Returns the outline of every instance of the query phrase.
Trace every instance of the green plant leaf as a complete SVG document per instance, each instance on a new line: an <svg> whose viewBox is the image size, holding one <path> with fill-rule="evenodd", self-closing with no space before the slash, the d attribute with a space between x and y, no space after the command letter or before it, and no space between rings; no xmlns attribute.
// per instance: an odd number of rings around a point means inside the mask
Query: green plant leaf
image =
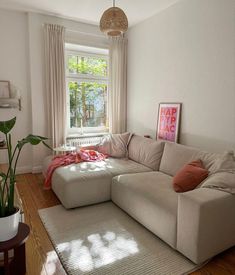
<svg viewBox="0 0 235 275"><path fill-rule="evenodd" d="M0 121L0 132L4 133L5 134L9 133L14 126L16 121L16 117L13 118L13 119L6 121Z"/></svg>
<svg viewBox="0 0 235 275"><path fill-rule="evenodd" d="M32 135L28 135L28 137L26 138L29 142L30 144L35 145L39 144L42 140L40 137Z"/></svg>
<svg viewBox="0 0 235 275"><path fill-rule="evenodd" d="M25 144L30 143L32 145L37 145L42 142L44 145L51 149L44 141L48 139L48 138L40 136L29 134L27 137L22 139L23 140L18 141L18 148L21 149Z"/></svg>
<svg viewBox="0 0 235 275"><path fill-rule="evenodd" d="M28 135L26 139L30 141L28 142L33 145L36 145L45 140L47 140L47 138L45 137L35 135L29 134L31 135Z"/></svg>
<svg viewBox="0 0 235 275"><path fill-rule="evenodd" d="M17 146L19 149L20 151L25 144L29 143L25 138L19 141L18 142Z"/></svg>
<svg viewBox="0 0 235 275"><path fill-rule="evenodd" d="M48 149L53 150L48 144L43 141L42 142Z"/></svg>
<svg viewBox="0 0 235 275"><path fill-rule="evenodd" d="M5 173L1 172L0 173L0 182L5 180L7 176L6 175Z"/></svg>

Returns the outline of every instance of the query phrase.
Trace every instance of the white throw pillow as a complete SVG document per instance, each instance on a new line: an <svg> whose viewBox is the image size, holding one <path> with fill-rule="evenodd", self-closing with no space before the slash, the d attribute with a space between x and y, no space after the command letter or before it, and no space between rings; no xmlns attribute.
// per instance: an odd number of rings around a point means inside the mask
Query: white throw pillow
<svg viewBox="0 0 235 275"><path fill-rule="evenodd" d="M226 151L218 158L216 160L212 167L211 171L211 175L202 183L201 187L210 188L219 190L227 192L233 194L235 194L235 161L234 152L232 151Z"/></svg>
<svg viewBox="0 0 235 275"><path fill-rule="evenodd" d="M230 172L235 173L235 161L234 152L232 151L225 151L220 157L216 159L215 163L212 165L211 170L212 173L223 172Z"/></svg>
<svg viewBox="0 0 235 275"><path fill-rule="evenodd" d="M100 143L100 144L97 145L97 150L101 153L108 155L112 157L118 158L122 158L127 157L127 148L129 141L131 137L131 135L128 131L128 133L118 134L114 134L105 136Z"/></svg>
<svg viewBox="0 0 235 275"><path fill-rule="evenodd" d="M230 193L235 195L235 175L234 173L226 172L219 172L211 175L203 182L202 187L207 188L217 189L222 191Z"/></svg>

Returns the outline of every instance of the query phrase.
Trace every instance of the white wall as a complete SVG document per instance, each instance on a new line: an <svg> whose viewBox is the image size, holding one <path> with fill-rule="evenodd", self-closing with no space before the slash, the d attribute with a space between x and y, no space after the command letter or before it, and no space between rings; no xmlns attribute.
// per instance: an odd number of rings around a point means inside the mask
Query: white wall
<svg viewBox="0 0 235 275"><path fill-rule="evenodd" d="M15 109L0 109L0 120L7 120L17 116L16 126L12 132L13 143L16 144L16 141L28 135L31 131L31 105L29 83L29 73L28 42L27 18L25 13L11 12L0 10L0 80L10 80L11 83L19 89L22 97L22 111ZM22 152L19 162L20 170L23 171L31 168L32 154L30 146L27 145ZM0 162L6 162L6 150L0 150Z"/></svg>
<svg viewBox="0 0 235 275"><path fill-rule="evenodd" d="M48 136L47 126L47 115L44 74L43 30L43 24L48 23L60 24L66 27L66 42L74 42L81 44L99 47L107 47L107 41L106 37L102 35L96 26L86 24L60 18L32 13L27 13L7 11L0 9L0 80L9 80L21 90L22 102L23 107L21 112L14 109L0 109L0 120L4 120L17 115L17 124L13 132L14 142L30 133L41 135ZM39 172L41 169L42 161L47 154L48 156L48 151L41 145L33 147L27 145L22 154L19 164L19 172ZM6 152L0 151L0 163L6 161Z"/></svg>
<svg viewBox="0 0 235 275"><path fill-rule="evenodd" d="M166 10L139 24L129 30L128 67L128 130L141 134L149 134L155 137L156 133L158 102L183 102L180 141L181 143L219 152L228 149L235 149L235 15L235 0L182 0Z"/></svg>

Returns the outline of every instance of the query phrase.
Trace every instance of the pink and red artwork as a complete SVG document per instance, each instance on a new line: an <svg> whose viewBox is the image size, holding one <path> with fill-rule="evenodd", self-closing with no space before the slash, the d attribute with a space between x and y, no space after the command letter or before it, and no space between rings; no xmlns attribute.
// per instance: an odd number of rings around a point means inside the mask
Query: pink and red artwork
<svg viewBox="0 0 235 275"><path fill-rule="evenodd" d="M158 116L157 133L156 138L158 139L165 140L173 142L177 142L178 140L178 136L180 119L181 103L160 103L159 105Z"/></svg>

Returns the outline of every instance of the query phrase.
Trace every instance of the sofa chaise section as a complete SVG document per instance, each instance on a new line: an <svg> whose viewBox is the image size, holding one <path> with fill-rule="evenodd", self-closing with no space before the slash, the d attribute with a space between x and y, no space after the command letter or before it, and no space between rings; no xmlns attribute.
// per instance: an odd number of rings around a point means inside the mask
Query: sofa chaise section
<svg viewBox="0 0 235 275"><path fill-rule="evenodd" d="M150 172L144 173L121 175L113 178L112 187L112 201L125 211L131 216L167 243L174 248L176 248L177 220L177 207L178 195L172 188L172 177L160 172Z"/></svg>
<svg viewBox="0 0 235 275"><path fill-rule="evenodd" d="M113 175L105 168L107 164L104 161L100 162L86 162L75 164L70 165L58 168L54 171L51 182L52 182L52 189L59 199L65 208L74 208L80 206L96 203L102 202L110 199L110 181Z"/></svg>

